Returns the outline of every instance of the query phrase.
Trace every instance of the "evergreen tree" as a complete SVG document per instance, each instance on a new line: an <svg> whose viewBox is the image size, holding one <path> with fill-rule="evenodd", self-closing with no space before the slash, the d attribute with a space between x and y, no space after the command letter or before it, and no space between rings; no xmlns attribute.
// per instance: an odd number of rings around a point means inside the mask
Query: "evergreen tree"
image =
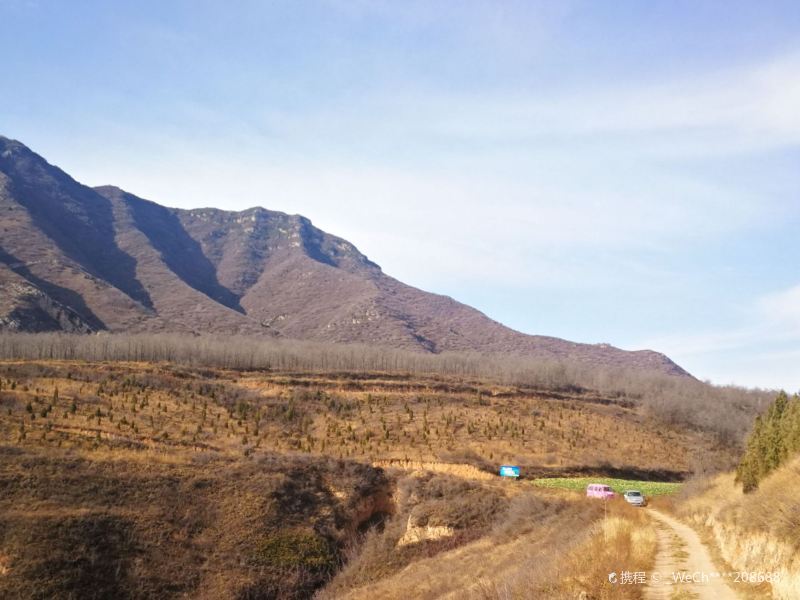
<svg viewBox="0 0 800 600"><path fill-rule="evenodd" d="M743 490L747 492L755 490L761 480L800 450L800 398L796 395L790 399L785 392L781 392L769 407L765 413L756 418L753 428L747 442L745 451L736 472L737 479L743 486Z"/></svg>

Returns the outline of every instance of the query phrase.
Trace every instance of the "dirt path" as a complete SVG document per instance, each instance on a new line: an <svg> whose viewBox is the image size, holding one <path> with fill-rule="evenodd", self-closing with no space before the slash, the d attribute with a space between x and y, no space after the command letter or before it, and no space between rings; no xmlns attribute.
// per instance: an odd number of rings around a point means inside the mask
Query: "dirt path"
<svg viewBox="0 0 800 600"><path fill-rule="evenodd" d="M658 552L655 565L648 579L649 583L645 595L646 600L681 600L685 599L712 600L736 600L738 597L726 583L723 572L716 568L707 549L700 540L696 532L689 526L655 509L648 510L657 523L658 535ZM676 581L676 575L686 573L686 582ZM661 581L656 583L653 579Z"/></svg>

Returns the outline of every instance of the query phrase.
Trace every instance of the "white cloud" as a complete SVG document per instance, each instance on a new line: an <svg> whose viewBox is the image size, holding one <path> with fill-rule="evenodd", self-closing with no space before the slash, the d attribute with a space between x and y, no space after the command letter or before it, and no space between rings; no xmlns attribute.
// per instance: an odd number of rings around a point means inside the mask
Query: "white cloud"
<svg viewBox="0 0 800 600"><path fill-rule="evenodd" d="M789 288L761 295L741 311L738 319L743 325L685 334L681 333L649 339L644 343L649 347L655 347L684 356L708 354L753 347L769 346L774 348L794 343L800 346L800 284ZM785 356L785 350L780 350L781 356Z"/></svg>
<svg viewBox="0 0 800 600"><path fill-rule="evenodd" d="M786 335L796 334L800 338L800 284L791 288L766 295L760 299L757 306L764 319Z"/></svg>
<svg viewBox="0 0 800 600"><path fill-rule="evenodd" d="M682 157L738 154L800 144L800 52L791 52L764 62L663 81L623 81L577 89L553 88L546 90L454 91L445 89L421 88L416 82L396 81L389 91L381 88L302 112L265 110L260 117L269 130L282 137L340 141L358 137L366 144L400 144L423 147L439 143L445 153L484 155L488 151L524 152L532 142L555 146L600 138L606 149L625 150L636 156Z"/></svg>
<svg viewBox="0 0 800 600"><path fill-rule="evenodd" d="M787 289L765 294L755 300L744 312L741 319L742 325L734 325L729 328L677 334L648 339L642 342L642 347L656 348L664 352L692 372L700 373L718 383L732 383L770 388L779 387L792 391L800 389L800 370L796 367L800 362L800 284Z"/></svg>

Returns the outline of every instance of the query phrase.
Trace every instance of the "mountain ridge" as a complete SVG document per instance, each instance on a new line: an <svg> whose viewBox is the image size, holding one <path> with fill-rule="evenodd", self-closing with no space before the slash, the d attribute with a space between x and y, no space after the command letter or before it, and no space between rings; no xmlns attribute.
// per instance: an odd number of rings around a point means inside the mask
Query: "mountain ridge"
<svg viewBox="0 0 800 600"><path fill-rule="evenodd" d="M429 352L466 351L519 354L540 360L576 361L594 366L637 369L680 375L689 375L665 355L649 350L627 351L603 344L592 345L518 332L449 297L422 291L390 277L348 241L316 228L308 218L256 206L239 212L213 208L183 209L167 207L113 186L86 187L18 141L0 137L0 330L225 333L342 343L356 342Z"/></svg>

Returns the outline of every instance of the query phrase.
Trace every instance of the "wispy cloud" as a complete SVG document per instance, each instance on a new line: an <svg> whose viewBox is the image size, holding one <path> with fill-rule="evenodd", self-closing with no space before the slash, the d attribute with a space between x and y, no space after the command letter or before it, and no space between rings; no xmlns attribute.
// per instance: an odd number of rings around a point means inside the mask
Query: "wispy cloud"
<svg viewBox="0 0 800 600"><path fill-rule="evenodd" d="M443 153L463 154L508 151L519 153L532 143L562 144L599 138L608 149L642 157L675 157L725 155L761 151L800 144L800 52L791 52L763 61L696 75L653 81L620 81L576 89L556 86L546 90L507 89L475 91L420 87L418 83L397 80L388 94L384 86L310 111L264 111L262 125L284 139L306 139L312 131L316 140L336 140L338 144L356 134L371 146L376 142L383 146L399 141L413 146L440 143Z"/></svg>
<svg viewBox="0 0 800 600"><path fill-rule="evenodd" d="M800 340L800 284L788 289L765 295L757 302L757 309L765 321L771 324L784 335L794 335Z"/></svg>
<svg viewBox="0 0 800 600"><path fill-rule="evenodd" d="M642 344L647 347L659 348L689 368L695 367L719 383L737 382L743 384L800 389L800 372L796 367L800 351L800 284L789 288L765 294L757 298L743 310L743 315L739 322L726 327L688 333L681 333L643 340Z"/></svg>

